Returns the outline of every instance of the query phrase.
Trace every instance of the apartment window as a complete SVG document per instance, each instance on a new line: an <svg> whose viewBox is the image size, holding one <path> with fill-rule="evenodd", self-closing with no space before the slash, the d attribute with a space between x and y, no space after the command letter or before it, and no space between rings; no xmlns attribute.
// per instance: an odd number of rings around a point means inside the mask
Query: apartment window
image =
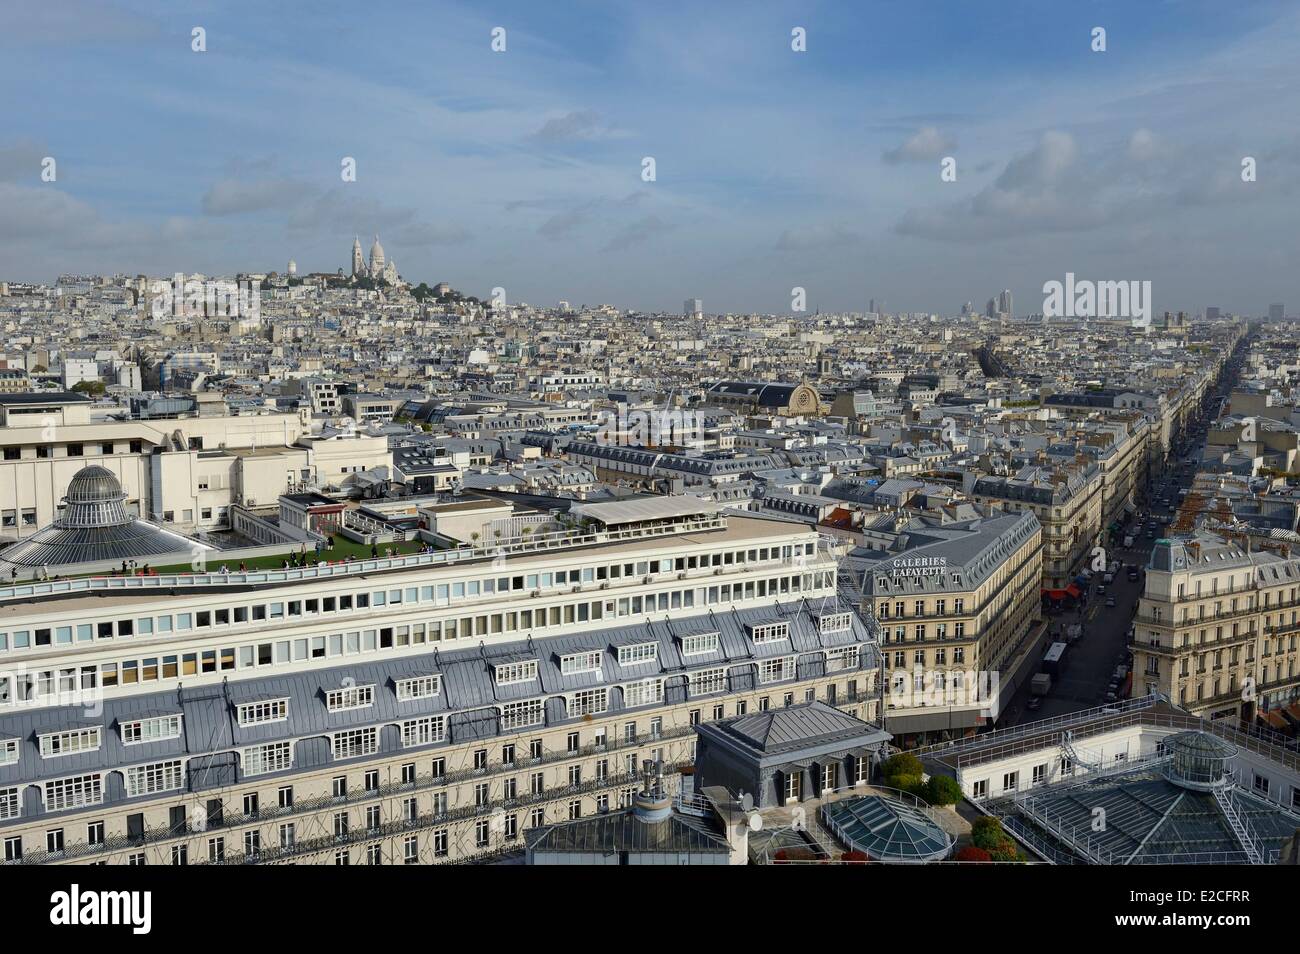
<svg viewBox="0 0 1300 954"><path fill-rule="evenodd" d="M242 758L243 775L247 777L273 772L286 770L292 766L292 742L284 741L243 748Z"/></svg>
<svg viewBox="0 0 1300 954"><path fill-rule="evenodd" d="M596 672L600 671L601 651L593 651L565 655L561 657L561 670L563 674L569 675Z"/></svg>
<svg viewBox="0 0 1300 954"><path fill-rule="evenodd" d="M506 685L534 680L537 676L537 664L536 659L495 665L494 670L495 678L497 685Z"/></svg>
<svg viewBox="0 0 1300 954"><path fill-rule="evenodd" d="M640 643L618 647L618 660L620 665L625 666L639 665L656 661L658 657L658 643Z"/></svg>
<svg viewBox="0 0 1300 954"><path fill-rule="evenodd" d="M570 697L569 708L569 716L591 715L604 713L608 708L608 690L604 688L577 691Z"/></svg>
<svg viewBox="0 0 1300 954"><path fill-rule="evenodd" d="M225 857L224 852L225 844L224 837L215 837L208 840L208 860L212 863L219 863L223 862Z"/></svg>
<svg viewBox="0 0 1300 954"><path fill-rule="evenodd" d="M435 857L447 857L449 850L449 842L448 831L445 829L438 829L433 832L432 837L433 852Z"/></svg>
<svg viewBox="0 0 1300 954"><path fill-rule="evenodd" d="M662 703L664 696L664 681L659 678L625 685L623 689L624 697L624 707L629 708L650 705L656 705Z"/></svg>
<svg viewBox="0 0 1300 954"><path fill-rule="evenodd" d="M1018 782L1019 772L1013 772L1005 773L1003 777L1002 788L1003 792L1009 792L1016 791L1018 787Z"/></svg>
<svg viewBox="0 0 1300 954"><path fill-rule="evenodd" d="M0 789L0 820L6 820L19 817L21 813L21 801L18 787L13 787Z"/></svg>
<svg viewBox="0 0 1300 954"><path fill-rule="evenodd" d="M827 793L834 792L838 783L838 765L832 762L822 766L821 779L821 787L822 793Z"/></svg>
<svg viewBox="0 0 1300 954"><path fill-rule="evenodd" d="M329 691L327 695L327 708L332 712L345 711L369 707L373 705L374 697L374 685L369 685L346 687Z"/></svg>
<svg viewBox="0 0 1300 954"><path fill-rule="evenodd" d="M501 730L506 731L542 724L544 720L543 700L536 699L502 705Z"/></svg>
<svg viewBox="0 0 1300 954"><path fill-rule="evenodd" d="M427 675L412 678L399 680L397 684L397 693L399 700L406 701L437 696L440 691L440 675Z"/></svg>
<svg viewBox="0 0 1300 954"><path fill-rule="evenodd" d="M402 747L408 747L432 744L443 741L445 737L445 716L432 716L402 722Z"/></svg>
<svg viewBox="0 0 1300 954"><path fill-rule="evenodd" d="M418 864L418 837L413 835L404 838L403 845L403 863L409 865Z"/></svg>
<svg viewBox="0 0 1300 954"><path fill-rule="evenodd" d="M87 805L101 804L103 800L102 776L98 774L90 774L46 782L44 786L45 796L44 800L47 811L57 811Z"/></svg>
<svg viewBox="0 0 1300 954"><path fill-rule="evenodd" d="M241 726L250 726L287 720L288 697L240 704L237 709L238 721Z"/></svg>
<svg viewBox="0 0 1300 954"><path fill-rule="evenodd" d="M767 684L792 678L793 660L785 657L771 659L761 660L759 664L759 673L758 678L760 684Z"/></svg>
<svg viewBox="0 0 1300 954"><path fill-rule="evenodd" d="M172 760L148 765L128 767L125 772L126 791L127 797L134 797L181 789L183 785L182 760Z"/></svg>
<svg viewBox="0 0 1300 954"><path fill-rule="evenodd" d="M822 615L818 619L818 628L821 633L825 634L843 632L851 629L851 613L839 613Z"/></svg>
<svg viewBox="0 0 1300 954"><path fill-rule="evenodd" d="M121 723L120 727L123 744L130 745L178 738L181 733L182 718L179 714L161 716Z"/></svg>
<svg viewBox="0 0 1300 954"><path fill-rule="evenodd" d="M681 652L683 656L693 656L716 652L719 646L719 633L714 632L687 636L681 638Z"/></svg>
<svg viewBox="0 0 1300 954"><path fill-rule="evenodd" d="M797 771L785 774L785 797L786 801L791 802L798 801L801 795L802 781L802 773Z"/></svg>
<svg viewBox="0 0 1300 954"><path fill-rule="evenodd" d="M774 622L749 626L751 637L755 643L765 643L789 639L789 625L787 621Z"/></svg>
<svg viewBox="0 0 1300 954"><path fill-rule="evenodd" d="M279 824L279 838L280 848L285 850L292 849L296 843L296 828L295 823L290 822Z"/></svg>
<svg viewBox="0 0 1300 954"><path fill-rule="evenodd" d="M46 758L75 754L79 752L95 751L99 749L101 743L100 726L46 734L39 737L41 755Z"/></svg>
<svg viewBox="0 0 1300 954"><path fill-rule="evenodd" d="M701 695L725 691L726 687L726 668L717 668L688 673L688 691L691 696Z"/></svg>
<svg viewBox="0 0 1300 954"><path fill-rule="evenodd" d="M855 670L859 667L860 651L858 645L836 649L828 650L826 654L826 672L836 672L848 670Z"/></svg>
<svg viewBox="0 0 1300 954"><path fill-rule="evenodd" d="M334 759L343 759L360 757L375 754L377 750L377 729L373 727L349 730L334 733L332 739L332 750Z"/></svg>
<svg viewBox="0 0 1300 954"><path fill-rule="evenodd" d="M184 845L176 845L171 847L171 864L175 866L184 866L188 864L188 848Z"/></svg>

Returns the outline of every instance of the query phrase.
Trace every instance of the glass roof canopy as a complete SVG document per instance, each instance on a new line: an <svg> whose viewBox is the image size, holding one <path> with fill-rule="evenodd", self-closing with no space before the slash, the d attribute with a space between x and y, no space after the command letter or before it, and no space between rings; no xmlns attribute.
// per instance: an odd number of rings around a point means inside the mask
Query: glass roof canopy
<svg viewBox="0 0 1300 954"><path fill-rule="evenodd" d="M823 807L823 820L827 827L848 846L866 854L873 860L886 863L921 863L944 860L953 847L953 837L935 822L920 808L888 795L865 795L831 802Z"/></svg>
<svg viewBox="0 0 1300 954"><path fill-rule="evenodd" d="M0 564L25 567L65 567L70 565L152 557L206 549L159 527L131 516L125 506L126 496L116 475L100 465L89 465L76 473L70 482L64 499L65 508L52 524L0 553Z"/></svg>
<svg viewBox="0 0 1300 954"><path fill-rule="evenodd" d="M1242 864L1275 861L1285 841L1300 827L1300 817L1233 784L1206 790L1171 781L1159 766L1136 767L1133 772L1042 789L1039 793L1015 799L1007 826L1036 844L1043 842L1087 862L1099 864ZM1256 856L1244 844L1238 828L1247 832ZM1095 824L1098 817L1106 819L1103 826Z"/></svg>

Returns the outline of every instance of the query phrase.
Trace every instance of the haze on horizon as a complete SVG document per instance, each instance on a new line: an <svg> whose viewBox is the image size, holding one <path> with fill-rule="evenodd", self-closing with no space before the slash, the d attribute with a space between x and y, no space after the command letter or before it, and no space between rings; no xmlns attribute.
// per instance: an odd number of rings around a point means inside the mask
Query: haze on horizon
<svg viewBox="0 0 1300 954"><path fill-rule="evenodd" d="M809 311L866 310L869 298L895 309L947 313L1010 288L1019 314L1038 310L1043 282L1065 278L1152 281L1155 310L1262 312L1275 300L1295 311L1300 136L1291 117L1300 92L1300 8L1286 2L1098 2L1069 9L1023 0L977 6L949 0L928 5L608 3L403 3L323 9L311 2L194 4L11 0L0 36L0 81L8 93L0 147L0 280L50 280L59 274L281 271L292 257L300 273L346 269L354 234L367 246L376 232L408 281L445 282L474 295L503 285L510 301L596 303L676 312L692 296L709 311L789 312L791 287L807 288ZM957 182L939 180L942 157L957 159ZM340 181L342 157L356 158L357 182ZM1107 29L1107 52L1089 49L1094 26ZM792 28L806 29L807 52L791 51ZM41 181L42 158L57 160L57 181ZM1257 182L1241 181L1241 160L1256 159ZM206 53L191 51L193 27L206 30ZM655 157L656 182L641 181L644 156ZM492 51L493 27L506 29L507 50Z"/></svg>

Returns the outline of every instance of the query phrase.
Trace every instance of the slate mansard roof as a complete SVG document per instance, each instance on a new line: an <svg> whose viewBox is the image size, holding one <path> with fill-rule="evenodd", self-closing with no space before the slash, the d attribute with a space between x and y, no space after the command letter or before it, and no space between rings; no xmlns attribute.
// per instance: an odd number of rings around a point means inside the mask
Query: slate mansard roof
<svg viewBox="0 0 1300 954"><path fill-rule="evenodd" d="M579 720L566 712L564 694L597 687L609 688L609 713L624 711L620 685L655 678L664 678L664 701L641 710L687 701L686 678L690 672L728 667L725 692L758 687L755 664L768 658L799 657L790 677L771 686L824 675L824 650L859 645L859 668L872 671L880 664L873 630L845 602L787 602L759 608L700 613L686 618L653 618L596 631L492 645L479 644L398 658L370 661L361 656L342 665L108 699L97 714L69 706L22 709L0 715L0 738L20 739L18 762L0 767L0 787L23 786L90 773L111 772L172 759L189 759L189 791L232 784L243 774L235 769L243 747L278 741L296 742L292 769L256 776L260 780L333 765L328 736L342 729L378 728L379 751L361 759L428 750L498 735L500 706L512 702L543 699L545 727ZM93 725L102 726L100 749L43 759L39 747L40 735ZM160 714L183 715L180 738L123 745L120 724ZM399 727L403 721L437 715L446 717L445 742L402 747ZM286 720L241 727L236 716L239 704L288 698ZM345 686L374 686L372 706L331 712L325 704L326 692ZM524 659L537 661L537 678L502 686L495 683L494 666ZM397 697L396 682L425 675L441 677L437 695L403 701ZM563 674L560 662L562 655L600 651L600 672ZM657 644L657 659L622 666L617 647L644 643ZM755 644L748 628L775 621L788 622L789 638ZM685 636L718 633L717 649L684 658L681 641ZM849 628L822 634L817 623L822 615L848 612ZM114 801L112 787L105 785L105 804ZM175 791L152 796L175 798ZM24 798L24 821L31 800Z"/></svg>
<svg viewBox="0 0 1300 954"><path fill-rule="evenodd" d="M1040 529L1041 525L1032 512L1014 512L942 526L907 528L905 549L897 552L859 551L850 554L847 561L851 567L862 571L863 592L869 597L952 591L962 592L975 589L1005 564L1017 550ZM914 574L908 573L908 566L918 566L917 560L927 561L934 570L924 569Z"/></svg>

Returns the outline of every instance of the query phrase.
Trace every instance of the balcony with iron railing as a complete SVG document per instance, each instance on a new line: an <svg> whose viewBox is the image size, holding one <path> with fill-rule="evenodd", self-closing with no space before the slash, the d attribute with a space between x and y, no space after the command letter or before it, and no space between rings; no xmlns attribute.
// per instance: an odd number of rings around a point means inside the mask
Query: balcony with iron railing
<svg viewBox="0 0 1300 954"><path fill-rule="evenodd" d="M538 793L527 793L512 799L492 799L476 805L468 805L436 812L419 813L411 818L394 819L375 826L350 826L346 832L295 840L291 845L270 847L251 852L243 851L225 852L219 860L196 860L197 865L230 865L272 863L286 859L431 829L472 819L489 818L495 814L611 789L637 787L644 777L637 772L613 775L583 783L554 788ZM665 773L677 773L693 764L684 760L664 765ZM476 846L485 849L490 846Z"/></svg>
<svg viewBox="0 0 1300 954"><path fill-rule="evenodd" d="M1157 615L1139 612L1134 618L1137 622L1165 627L1182 628L1209 624L1221 621L1259 615L1269 611L1259 605L1235 610L1229 610L1202 615L1184 614L1178 617L1165 617L1164 614ZM1279 607L1271 607L1275 612Z"/></svg>
<svg viewBox="0 0 1300 954"><path fill-rule="evenodd" d="M300 817L325 810L351 808L388 799L440 789L464 782L494 778L543 766L609 753L616 753L681 738L693 734L694 726L682 726L618 739L601 744L590 744L576 749L547 752L538 757L520 757L509 763L499 763L480 769L468 768L438 774L422 773L410 782L389 782L370 789L359 789L342 796L323 795L304 799L295 799L287 806L270 806L249 814L223 811L217 818L209 818L201 828L190 824L150 827L137 836L114 836L99 842L72 842L59 852L34 851L25 853L22 858L0 864L40 864L81 859L143 848L200 833L218 833L248 826ZM204 798L214 798L219 790L198 790L187 793ZM244 780L244 785L255 784L257 779ZM186 793L176 792L172 795L179 798Z"/></svg>

